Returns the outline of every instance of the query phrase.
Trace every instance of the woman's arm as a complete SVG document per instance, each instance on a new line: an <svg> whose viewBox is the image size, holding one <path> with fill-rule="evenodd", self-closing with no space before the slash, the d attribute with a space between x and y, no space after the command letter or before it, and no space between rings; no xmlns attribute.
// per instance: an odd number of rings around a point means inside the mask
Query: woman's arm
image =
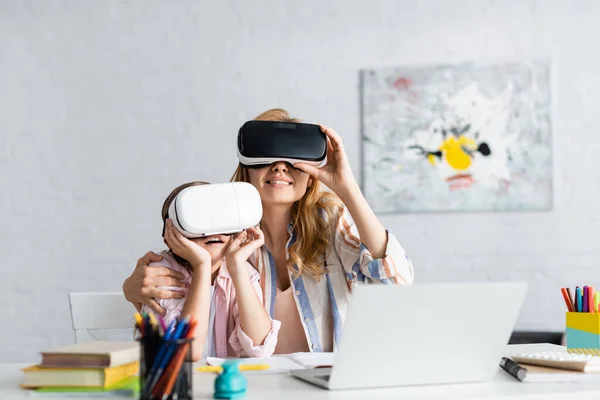
<svg viewBox="0 0 600 400"><path fill-rule="evenodd" d="M356 226L361 241L369 251L373 258L377 259L385 257L388 238L387 232L367 202L359 188L358 184L355 182L349 185L338 195L346 207L352 218Z"/></svg>
<svg viewBox="0 0 600 400"><path fill-rule="evenodd" d="M345 206L345 212L341 215L336 228L336 248L346 271L360 279L365 277L382 282L411 283L413 279L413 267L411 262L405 254L403 248L393 236L386 231L362 194L351 170L343 145L341 137L333 130L324 126L320 126L328 139L327 164L320 169L307 164L298 163L293 166L304 171L320 181L336 193Z"/></svg>
<svg viewBox="0 0 600 400"><path fill-rule="evenodd" d="M125 298L131 303L140 311L143 304L147 305L151 309L157 314L164 316L166 311L157 303L157 299L177 299L183 296L181 292L168 290L159 290L158 287L163 286L167 286L184 287L184 278L181 273L165 266L147 266L152 262L158 262L162 260L162 257L152 252L148 252L146 255L138 260L136 267L130 276L125 279L122 288Z"/></svg>
<svg viewBox="0 0 600 400"><path fill-rule="evenodd" d="M343 145L341 137L333 130L321 125L321 130L326 134L328 143L327 156L327 164L321 168L317 168L308 164L298 163L293 166L309 174L314 178L322 182L336 194L346 206L355 221L360 237L375 259L384 257L387 240L387 235L385 230L362 194L351 170Z"/></svg>
<svg viewBox="0 0 600 400"><path fill-rule="evenodd" d="M410 284L414 281L414 269L411 261L394 235L384 230L386 237L386 243L382 257L375 257L362 241L357 227L348 210L342 208L336 222L334 237L334 248L346 273L353 277L352 281L359 282L366 281L387 283Z"/></svg>

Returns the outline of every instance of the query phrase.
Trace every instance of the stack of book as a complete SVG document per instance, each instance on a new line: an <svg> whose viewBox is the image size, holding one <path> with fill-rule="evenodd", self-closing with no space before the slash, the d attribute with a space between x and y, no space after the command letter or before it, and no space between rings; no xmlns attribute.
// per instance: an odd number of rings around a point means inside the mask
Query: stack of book
<svg viewBox="0 0 600 400"><path fill-rule="evenodd" d="M42 352L42 363L23 369L24 377L22 387L29 389L36 394L55 394L96 393L114 394L129 396L135 396L139 391L139 366L140 348L138 342L98 341L65 346Z"/></svg>

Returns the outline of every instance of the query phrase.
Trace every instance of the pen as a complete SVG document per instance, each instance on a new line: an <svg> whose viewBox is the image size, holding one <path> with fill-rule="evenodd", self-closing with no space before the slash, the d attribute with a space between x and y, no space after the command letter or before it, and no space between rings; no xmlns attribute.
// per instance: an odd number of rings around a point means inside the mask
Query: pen
<svg viewBox="0 0 600 400"><path fill-rule="evenodd" d="M598 292L595 292L594 295L594 304L595 304L594 308L594 312L600 313L600 307L599 303L600 301L600 297Z"/></svg>
<svg viewBox="0 0 600 400"><path fill-rule="evenodd" d="M588 312L593 313L595 312L595 309L594 304L595 306L594 299L594 291L593 286L588 286L588 297L587 295L588 301Z"/></svg>
<svg viewBox="0 0 600 400"><path fill-rule="evenodd" d="M582 310L583 312L587 312L589 311L588 306L589 308L588 291L588 286L584 286L583 289L582 298L583 306Z"/></svg>
<svg viewBox="0 0 600 400"><path fill-rule="evenodd" d="M240 364L238 367L240 371L251 371L266 370L270 368L270 365L266 364ZM212 372L219 373L223 370L221 366L203 366L196 368L196 371L203 372Z"/></svg>
<svg viewBox="0 0 600 400"><path fill-rule="evenodd" d="M500 366L505 370L512 376L522 382L526 376L527 370L519 365L518 363L511 359L503 356L500 362Z"/></svg>
<svg viewBox="0 0 600 400"><path fill-rule="evenodd" d="M581 289L580 287L576 287L576 298L577 306L576 310L577 312L581 312L583 311L582 306L582 300Z"/></svg>

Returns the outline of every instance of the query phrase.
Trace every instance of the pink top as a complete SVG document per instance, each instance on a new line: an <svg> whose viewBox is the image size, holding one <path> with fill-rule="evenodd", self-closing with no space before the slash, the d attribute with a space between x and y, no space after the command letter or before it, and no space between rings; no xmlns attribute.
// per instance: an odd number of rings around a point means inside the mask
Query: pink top
<svg viewBox="0 0 600 400"><path fill-rule="evenodd" d="M289 354L297 352L309 352L308 344L303 327L295 301L291 286L287 290L283 291L277 288L274 310L274 319L281 321L281 326L275 351L276 354Z"/></svg>
<svg viewBox="0 0 600 400"><path fill-rule="evenodd" d="M214 283L215 293L212 306L215 310L214 323L214 338L216 357L267 357L273 354L277 343L278 333L281 323L276 320L272 320L272 327L262 344L255 344L241 328L235 290L231 277L228 272L224 259ZM159 305L166 310L166 314L163 318L168 325L172 320L179 318L184 308L186 297L179 299L157 299ZM177 262L172 256L165 252L161 254L164 260L152 263L148 266L165 266L183 274L187 287L183 290L186 295L192 279L191 273ZM246 263L251 282L262 303L262 292L259 281L259 274L250 264ZM144 304L141 310L150 313L154 311ZM170 287L161 287L161 289L173 289Z"/></svg>

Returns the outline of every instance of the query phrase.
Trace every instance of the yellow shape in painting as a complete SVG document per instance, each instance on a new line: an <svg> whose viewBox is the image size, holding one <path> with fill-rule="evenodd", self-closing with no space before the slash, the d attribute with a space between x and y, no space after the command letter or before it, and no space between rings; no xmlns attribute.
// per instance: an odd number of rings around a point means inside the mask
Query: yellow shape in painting
<svg viewBox="0 0 600 400"><path fill-rule="evenodd" d="M436 158L433 154L429 154L427 157L428 160L431 165L435 166L436 164Z"/></svg>
<svg viewBox="0 0 600 400"><path fill-rule="evenodd" d="M463 150L462 146L469 147L475 147L475 140L461 136L458 140L453 136L451 136L446 139L440 148L440 150L444 152L446 160L451 167L457 170L465 170L469 168L472 161L470 156Z"/></svg>

